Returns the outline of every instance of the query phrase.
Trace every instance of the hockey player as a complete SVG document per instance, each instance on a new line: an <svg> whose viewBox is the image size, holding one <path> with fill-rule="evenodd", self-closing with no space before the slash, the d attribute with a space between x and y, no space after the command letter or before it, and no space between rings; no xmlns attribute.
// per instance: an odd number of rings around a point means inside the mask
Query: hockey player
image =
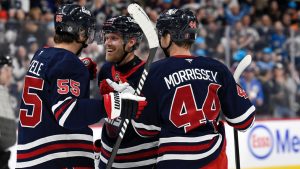
<svg viewBox="0 0 300 169"><path fill-rule="evenodd" d="M134 52L140 44L143 34L142 30L132 17L126 16L118 16L108 19L103 25L103 29L102 31L104 43L106 50L106 62L101 69L98 76L100 91L102 95L112 91L127 92L134 93L134 88L136 88L143 70L145 62L135 55ZM133 129L130 123L113 164L113 168L126 168L151 169L156 162L157 145L158 139L146 139L139 136L136 133ZM121 118L113 120L105 119L105 123L103 127L101 139L101 145L100 168L105 168L118 135ZM131 84L133 88L128 85Z"/></svg>
<svg viewBox="0 0 300 169"><path fill-rule="evenodd" d="M189 10L171 9L160 15L156 26L159 35L160 45L167 57L152 64L142 92L147 99L148 104L138 118L134 118L137 125L133 125L139 134L147 137L159 135L159 145L157 163L157 168L162 169L170 168L175 169L189 168L190 169L227 169L227 164L225 132L223 122L218 121L221 109L228 124L239 130L245 130L250 127L254 120L254 114L255 108L249 100L245 92L235 81L232 75L226 66L215 60L205 57L196 57L191 55L190 49L195 40L197 28L197 21L193 13Z"/></svg>
<svg viewBox="0 0 300 169"><path fill-rule="evenodd" d="M54 38L56 45L52 48L43 48L37 51L32 59L27 73L25 79L20 110L20 120L18 128L17 163L17 168L34 169L63 169L76 168L85 169L94 168L93 138L92 131L88 126L99 121L101 118L106 117L105 110L106 110L108 118L114 118L132 111L136 111L137 107L137 102L145 99L129 94L110 93L105 95L102 100L97 100L89 99L89 87L90 73L92 77L95 69L90 60L86 59L82 62L78 57L80 51L89 43L93 41L95 21L89 10L76 4L68 4L59 8L55 16L55 26L56 34Z"/></svg>

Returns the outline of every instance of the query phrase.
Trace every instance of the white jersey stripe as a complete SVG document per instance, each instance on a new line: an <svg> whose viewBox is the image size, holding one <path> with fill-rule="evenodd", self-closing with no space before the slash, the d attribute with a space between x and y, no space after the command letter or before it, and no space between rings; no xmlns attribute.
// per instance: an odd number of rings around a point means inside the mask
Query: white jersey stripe
<svg viewBox="0 0 300 169"><path fill-rule="evenodd" d="M255 107L252 105L244 114L240 116L233 119L230 119L225 116L226 121L227 121L234 124L242 122L248 118L255 110Z"/></svg>
<svg viewBox="0 0 300 169"><path fill-rule="evenodd" d="M177 137L161 138L159 139L159 143L160 145L164 143L193 143L206 141L211 140L215 137L218 136L222 137L222 135L220 134L210 134L206 135L197 137Z"/></svg>
<svg viewBox="0 0 300 169"><path fill-rule="evenodd" d="M64 124L67 118L70 114L74 107L77 101L77 98L68 108L60 119L59 121L59 125L62 126L64 126Z"/></svg>
<svg viewBox="0 0 300 169"><path fill-rule="evenodd" d="M62 104L66 101L72 99L72 97L67 97L65 100L61 101L60 101L54 105L52 107L52 113L53 113L57 112L55 110Z"/></svg>
<svg viewBox="0 0 300 169"><path fill-rule="evenodd" d="M127 148L124 148L118 149L118 153L116 154L121 154L130 153L146 149L151 149L149 148L157 147L158 143L158 141L153 142L147 143L146 143L131 147ZM112 150L112 148L107 145L102 141L101 142L102 146L106 151L111 152Z"/></svg>
<svg viewBox="0 0 300 169"><path fill-rule="evenodd" d="M117 168L130 168L144 166L154 164L156 163L156 159L154 158L150 159L136 162L118 163L114 162L112 167ZM101 154L100 156L100 160L106 164L107 164L107 159L105 159Z"/></svg>
<svg viewBox="0 0 300 169"><path fill-rule="evenodd" d="M132 125L136 128L139 129L140 128L144 129L149 130L161 131L161 128L154 125L146 125L142 123L138 123L133 120L131 120Z"/></svg>
<svg viewBox="0 0 300 169"><path fill-rule="evenodd" d="M33 142L31 142L27 144L18 144L17 146L17 150L28 150L39 146L44 144L53 142L57 141L70 140L76 140L89 141L93 141L93 137L89 135L83 134L63 134L59 135L54 135L42 138L37 140Z"/></svg>
<svg viewBox="0 0 300 169"><path fill-rule="evenodd" d="M31 167L48 161L60 158L79 157L87 157L93 159L94 159L94 153L92 153L81 151L70 151L66 152L62 152L50 154L47 155L30 161L22 162L17 162L16 167L17 168L22 168Z"/></svg>
<svg viewBox="0 0 300 169"><path fill-rule="evenodd" d="M222 136L221 134L218 140L214 146L208 151L203 153L195 154L165 154L162 156L157 158L157 162L168 160L197 160L202 159L206 157L207 157L212 154L221 146L222 140Z"/></svg>

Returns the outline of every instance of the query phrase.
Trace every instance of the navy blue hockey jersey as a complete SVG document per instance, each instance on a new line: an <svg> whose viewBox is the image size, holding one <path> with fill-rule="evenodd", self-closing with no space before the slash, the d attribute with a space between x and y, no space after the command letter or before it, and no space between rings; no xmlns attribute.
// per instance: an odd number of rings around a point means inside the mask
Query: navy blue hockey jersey
<svg viewBox="0 0 300 169"><path fill-rule="evenodd" d="M198 169L217 158L225 142L225 133L223 123L218 121L221 109L227 122L232 126L240 130L245 130L250 127L254 120L254 114L255 108L249 100L244 90L237 85L231 73L226 66L215 60L202 57L180 56L174 56L156 62L152 64L142 92L146 98L148 103L139 118L135 119L134 127L139 134L145 137L159 135L159 146L157 162L157 167L164 169L168 168L177 169L187 168L192 169Z"/></svg>
<svg viewBox="0 0 300 169"><path fill-rule="evenodd" d="M148 139L140 137L133 129L132 125L130 123L121 144L116 157L113 164L113 168L131 168L148 169L152 169L152 165L156 163L157 148L158 140L159 139L155 138ZM128 63L117 68L111 63L107 62L103 65L99 73L99 83L104 80L108 78L114 81L123 83L128 82L134 88L136 88L140 77L142 72L144 68L144 63L137 56L133 60ZM101 143L100 168L105 168L113 147L116 141L118 135L119 127L121 120L119 117L118 119L114 120L105 119L105 123L102 130ZM101 84L100 89L102 93L106 91Z"/></svg>
<svg viewBox="0 0 300 169"><path fill-rule="evenodd" d="M36 169L60 169L68 167L79 166L94 167L93 141L92 132L88 125L98 122L104 115L104 111L103 102L99 100L89 100L89 73L87 69L78 57L69 51L58 48L43 48L36 52L31 62L25 78L22 99L20 109L20 120L18 128L17 163L17 168Z"/></svg>

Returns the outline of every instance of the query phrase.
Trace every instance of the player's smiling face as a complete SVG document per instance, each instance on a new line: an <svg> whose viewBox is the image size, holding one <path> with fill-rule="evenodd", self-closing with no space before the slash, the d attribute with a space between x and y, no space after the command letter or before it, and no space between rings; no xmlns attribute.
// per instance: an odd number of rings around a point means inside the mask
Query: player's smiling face
<svg viewBox="0 0 300 169"><path fill-rule="evenodd" d="M105 35L105 42L106 56L106 60L110 62L116 62L120 61L124 53L123 47L124 43L122 36L119 35L121 34L115 33L108 33L106 34Z"/></svg>

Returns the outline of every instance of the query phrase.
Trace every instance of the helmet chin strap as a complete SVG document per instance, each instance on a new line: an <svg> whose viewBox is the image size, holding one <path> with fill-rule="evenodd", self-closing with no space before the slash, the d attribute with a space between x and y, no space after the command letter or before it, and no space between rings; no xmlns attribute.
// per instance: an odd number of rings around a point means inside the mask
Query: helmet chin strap
<svg viewBox="0 0 300 169"><path fill-rule="evenodd" d="M81 36L85 36L86 38L84 41L80 41L80 39L81 33L79 33L77 37L76 42L81 44L81 46L77 52L76 53L77 56L79 56L83 49L87 47L89 45L85 43L87 42L89 36L86 32L88 31L85 31L85 34Z"/></svg>
<svg viewBox="0 0 300 169"><path fill-rule="evenodd" d="M81 43L81 47L79 49L76 53L77 56L79 56L83 49L87 47L88 46L85 42L81 42L77 41L79 43Z"/></svg>

